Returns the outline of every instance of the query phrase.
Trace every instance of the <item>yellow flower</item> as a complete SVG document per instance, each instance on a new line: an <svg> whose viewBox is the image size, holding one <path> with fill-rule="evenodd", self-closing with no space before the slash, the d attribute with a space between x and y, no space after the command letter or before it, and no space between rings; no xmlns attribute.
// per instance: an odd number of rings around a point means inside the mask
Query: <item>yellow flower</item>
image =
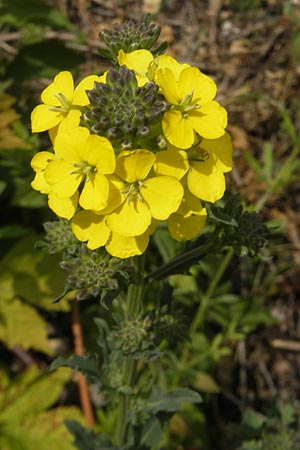
<svg viewBox="0 0 300 450"><path fill-rule="evenodd" d="M91 75L83 79L75 89L72 74L66 70L56 75L53 82L42 92L41 99L43 103L35 107L31 114L32 132L40 132L54 128L68 117L71 126L79 125L83 107L90 103L86 94L86 90L92 89L95 81L101 81L101 77L95 75Z"/></svg>
<svg viewBox="0 0 300 450"><path fill-rule="evenodd" d="M175 77L176 81L178 81L181 73L184 69L191 67L189 64L184 63L180 63L175 59L172 57L168 55L161 55L156 58L154 58L152 62L149 64L148 73L149 78L155 80L153 81L157 82L156 77L156 72L157 72L161 69L169 68Z"/></svg>
<svg viewBox="0 0 300 450"><path fill-rule="evenodd" d="M47 151L41 151L34 155L31 161L31 166L35 172L35 177L31 184L32 188L44 194L48 194L50 192L51 188L45 179L45 169L50 161L55 160L56 156L52 153Z"/></svg>
<svg viewBox="0 0 300 450"><path fill-rule="evenodd" d="M134 151L125 151L120 154L116 161L116 165L115 176L109 178L115 188L121 195L121 203L112 213L108 214L106 220L109 227L112 231L118 235L130 237L142 235L149 227L153 218L159 220L165 220L174 212L178 209L183 195L183 189L180 183L176 178L169 176L152 176L150 172L155 161L155 155L150 151L141 149Z"/></svg>
<svg viewBox="0 0 300 450"><path fill-rule="evenodd" d="M214 139L223 135L227 124L227 114L225 109L217 102L213 100L216 94L216 86L213 80L204 74L196 67L188 67L174 74L173 71L166 67L155 72L155 81L160 87L162 93L168 102L172 105L171 109L164 114L162 125L165 136L170 143L175 146L184 149L191 147L195 141L195 131L202 137L209 139Z"/></svg>
<svg viewBox="0 0 300 450"><path fill-rule="evenodd" d="M185 175L189 168L189 164L188 157L186 151L170 147L168 150L161 151L156 154L156 161L154 167L157 175L165 175L172 176L180 180Z"/></svg>
<svg viewBox="0 0 300 450"><path fill-rule="evenodd" d="M60 197L51 191L48 196L48 205L51 210L58 216L69 220L73 217L77 210L78 206L78 192L75 192L75 194L69 198L64 198Z"/></svg>
<svg viewBox="0 0 300 450"><path fill-rule="evenodd" d="M153 230L151 226L140 236L127 237L121 236L111 231L106 224L105 216L96 214L90 211L82 211L75 215L72 221L72 229L77 239L81 241L87 241L87 247L93 250L100 247L105 246L106 250L113 256L120 258L127 258L144 253L149 243L149 236Z"/></svg>
<svg viewBox="0 0 300 450"><path fill-rule="evenodd" d="M150 81L148 77L148 68L150 63L153 59L153 54L148 50L142 49L138 50L128 53L126 53L122 50L119 51L118 58L119 65L122 66L124 65L135 72L138 83L138 86L142 86L146 83Z"/></svg>
<svg viewBox="0 0 300 450"><path fill-rule="evenodd" d="M115 168L115 160L114 151L109 141L105 138L90 134L86 128L78 127L58 134L55 140L55 154L58 158L50 162L45 169L45 180L50 186L52 192L61 198L70 198L75 194L82 182L84 182L82 190L79 199L79 203L84 209L101 210L107 206L109 191L109 183L105 174L112 174Z"/></svg>
<svg viewBox="0 0 300 450"><path fill-rule="evenodd" d="M207 214L206 209L202 207L200 200L194 196L185 188L185 194L183 198L182 202L177 212L171 215L168 220L168 228L171 235L175 240L180 241L189 240L195 237L201 230L204 226L206 222Z"/></svg>
<svg viewBox="0 0 300 450"><path fill-rule="evenodd" d="M198 144L187 151L190 167L190 168L187 174L187 184L190 191L199 199L213 203L223 196L225 189L225 180L224 173L230 171L232 166L232 145L230 137L228 133L225 133L222 137L212 140L208 139L204 139Z"/></svg>

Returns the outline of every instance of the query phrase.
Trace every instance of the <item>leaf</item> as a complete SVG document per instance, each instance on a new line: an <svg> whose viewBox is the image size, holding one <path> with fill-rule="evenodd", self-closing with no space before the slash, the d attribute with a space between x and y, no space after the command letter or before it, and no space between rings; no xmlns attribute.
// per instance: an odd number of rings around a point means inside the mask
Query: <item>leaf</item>
<svg viewBox="0 0 300 450"><path fill-rule="evenodd" d="M268 183L272 182L273 170L273 156L274 150L272 146L269 142L265 142L263 146L263 153L264 173L265 177Z"/></svg>
<svg viewBox="0 0 300 450"><path fill-rule="evenodd" d="M71 375L71 371L67 369L62 369L52 373L44 373L35 366L32 366L24 372L18 377L14 381L5 391L0 393L0 405L1 403L0 418L0 422L19 421L23 421L25 416L29 421L30 417L35 418L37 414L46 410L57 401L66 382L70 380Z"/></svg>
<svg viewBox="0 0 300 450"><path fill-rule="evenodd" d="M155 391L150 398L146 406L149 411L153 414L157 414L157 413L162 411L167 412L175 412L179 410L182 403L198 403L202 401L201 397L198 393L187 388L180 388L167 392Z"/></svg>
<svg viewBox="0 0 300 450"><path fill-rule="evenodd" d="M141 436L141 444L142 444L150 448L157 448L162 438L163 434L163 430L162 426L160 422L156 417L152 417L145 425L143 428Z"/></svg>
<svg viewBox="0 0 300 450"><path fill-rule="evenodd" d="M250 409L246 409L243 415L243 424L248 427L254 430L259 430L266 421L268 419L264 415L260 413L249 408Z"/></svg>
<svg viewBox="0 0 300 450"><path fill-rule="evenodd" d="M125 450L124 447L114 447L112 446L109 438L104 435L95 435L92 430L88 429L84 427L79 423L74 420L67 419L65 423L68 429L73 435L75 437L75 441L73 441L73 445L79 450Z"/></svg>
<svg viewBox="0 0 300 450"><path fill-rule="evenodd" d="M211 375L206 372L202 371L200 371L196 373L196 377L194 381L192 387L202 392L211 393L218 393L222 390L221 389L215 381Z"/></svg>
<svg viewBox="0 0 300 450"><path fill-rule="evenodd" d="M53 370L63 366L69 367L76 371L79 370L84 374L91 383L99 383L99 379L101 374L97 357L96 355L89 355L81 356L77 355L73 355L66 359L61 357L57 358L52 362L51 366L51 370Z"/></svg>
<svg viewBox="0 0 300 450"><path fill-rule="evenodd" d="M45 321L32 306L26 304L17 298L10 300L4 300L1 302L0 321L0 338L6 345L10 349L17 345L26 350L32 348L38 351L41 351L47 354L51 354L52 352L47 338L46 323Z"/></svg>
<svg viewBox="0 0 300 450"><path fill-rule="evenodd" d="M9 300L17 296L25 299L30 303L38 306L47 310L62 310L66 311L70 309L70 305L67 301L63 301L58 304L53 304L52 301L63 291L65 275L58 265L59 261L59 256L49 256L45 249L34 250L34 244L42 238L35 234L26 237L16 243L0 262L0 293L1 300Z"/></svg>
<svg viewBox="0 0 300 450"><path fill-rule="evenodd" d="M6 380L7 385L5 390L2 389L3 385L2 381L6 376L4 372L0 373L1 388L0 395L0 420L1 424L0 443L1 450L51 450L60 448L63 441L63 450L75 450L71 443L72 437L68 432L64 424L64 420L68 417L82 422L83 418L81 413L77 407L60 407L50 410L46 410L56 402L65 384L70 378L71 374L69 370L61 370L53 374L43 374L36 366L32 366L21 375L14 380L14 382L9 385Z"/></svg>

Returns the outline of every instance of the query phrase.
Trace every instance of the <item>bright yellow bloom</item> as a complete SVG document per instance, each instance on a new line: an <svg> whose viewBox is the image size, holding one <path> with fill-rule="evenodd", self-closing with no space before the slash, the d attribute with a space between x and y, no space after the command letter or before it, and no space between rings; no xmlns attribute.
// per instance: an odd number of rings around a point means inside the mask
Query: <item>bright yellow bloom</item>
<svg viewBox="0 0 300 450"><path fill-rule="evenodd" d="M149 237L153 230L151 225L142 235L130 237L124 237L112 232L106 225L105 216L96 214L90 211L82 211L75 215L72 221L72 229L77 239L81 241L87 241L87 247L93 250L100 247L105 246L106 250L113 256L120 258L127 258L144 253L149 243Z"/></svg>
<svg viewBox="0 0 300 450"><path fill-rule="evenodd" d="M40 132L54 128L67 118L69 118L70 126L74 126L79 125L83 107L89 104L89 102L86 91L92 89L95 81L101 81L101 77L94 75L90 75L82 80L75 89L72 74L66 70L56 75L53 82L42 92L41 99L43 103L35 107L31 114L32 132Z"/></svg>
<svg viewBox="0 0 300 450"><path fill-rule="evenodd" d="M161 151L156 154L156 161L154 167L157 175L165 175L172 176L180 180L185 175L189 168L189 164L188 157L186 151L170 147L168 150Z"/></svg>
<svg viewBox="0 0 300 450"><path fill-rule="evenodd" d="M142 235L149 227L153 218L159 220L165 220L174 212L178 209L183 195L183 189L180 183L176 178L169 176L151 176L150 172L155 161L155 155L151 152L147 150L137 150L135 151L125 151L120 154L116 161L116 165L115 176L109 178L113 185L114 183L115 188L121 195L121 203L112 213L107 215L107 224L112 231L117 234L123 236L132 237Z"/></svg>
<svg viewBox="0 0 300 450"><path fill-rule="evenodd" d="M56 155L50 152L44 151L36 153L33 158L31 162L32 167L36 173L35 177L31 184L34 189L39 191L44 194L48 194L48 205L55 213L57 215L64 218L69 219L74 215L77 209L78 203L78 192L75 192L75 194L69 198L62 198L57 195L51 191L51 185L46 181L45 176L45 170L49 163L57 159Z"/></svg>
<svg viewBox="0 0 300 450"><path fill-rule="evenodd" d="M232 166L232 145L230 137L228 133L225 133L222 137L212 140L208 139L204 139L197 145L193 147L187 152L190 166L190 168L187 174L187 184L190 191L199 199L213 203L223 196L225 189L225 180L224 173L230 171Z"/></svg>
<svg viewBox="0 0 300 450"><path fill-rule="evenodd" d="M142 86L146 83L150 81L148 77L148 69L150 62L154 59L152 54L149 50L141 49L143 50L138 50L128 53L126 53L122 50L119 51L118 58L119 65L122 66L124 65L135 72L139 87Z"/></svg>
<svg viewBox="0 0 300 450"><path fill-rule="evenodd" d="M207 214L206 209L202 207L200 200L194 196L185 188L185 194L183 198L182 202L177 212L171 215L168 220L168 228L171 235L175 240L180 241L189 240L195 237L201 230L204 226L206 222Z"/></svg>
<svg viewBox="0 0 300 450"><path fill-rule="evenodd" d="M196 67L189 67L185 68L179 72L179 78L168 67L155 71L155 80L160 87L162 93L168 102L172 105L171 109L164 114L162 125L165 136L170 143L175 146L184 149L191 147L195 141L195 131L202 137L209 139L214 139L223 135L227 124L227 114L225 109L217 102L213 100L216 94L216 86L213 80L204 74Z"/></svg>
<svg viewBox="0 0 300 450"><path fill-rule="evenodd" d="M175 77L176 81L178 81L181 73L184 69L191 67L189 64L183 63L179 63L177 60L170 56L166 55L161 55L156 58L154 58L152 62L149 64L148 73L149 78L155 80L153 81L157 82L156 77L156 72L157 72L161 69L169 68Z"/></svg>
<svg viewBox="0 0 300 450"><path fill-rule="evenodd" d="M68 198L62 198L51 191L48 196L48 205L51 210L58 216L69 220L73 217L77 210L78 206L78 191L72 197Z"/></svg>
<svg viewBox="0 0 300 450"><path fill-rule="evenodd" d="M88 248L93 249L100 247L105 245L109 238L111 233L110 229L107 226L105 220L105 216L96 214L90 211L81 211L75 215L72 220L72 229L77 239L81 241L87 241Z"/></svg>
<svg viewBox="0 0 300 450"><path fill-rule="evenodd" d="M34 155L31 161L31 166L35 172L35 177L31 184L32 188L44 194L48 194L50 192L51 188L45 179L45 169L50 161L55 160L56 156L52 153L47 151L41 151Z"/></svg>
<svg viewBox="0 0 300 450"><path fill-rule="evenodd" d="M79 199L79 204L85 209L89 209L97 211L107 207L109 192L109 183L105 174L113 174L115 167L115 161L114 150L110 143L106 138L95 135L91 135L87 129L82 127L78 127L58 134L55 140L55 154L58 158L50 162L45 169L45 180L50 186L52 192L61 198L70 198L75 194L82 182L84 182L82 190Z"/></svg>

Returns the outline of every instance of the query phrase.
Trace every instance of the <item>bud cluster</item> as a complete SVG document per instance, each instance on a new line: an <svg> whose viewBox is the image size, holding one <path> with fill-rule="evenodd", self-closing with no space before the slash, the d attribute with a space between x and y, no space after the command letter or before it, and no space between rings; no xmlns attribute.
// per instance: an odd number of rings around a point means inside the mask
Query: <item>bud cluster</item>
<svg viewBox="0 0 300 450"><path fill-rule="evenodd" d="M138 86L134 72L125 66L122 66L118 69L112 68L107 72L106 83L96 82L93 89L87 92L88 97L90 101L90 108L83 116L83 121L84 125L90 128L91 133L107 137L113 144L115 148L128 149L148 147L144 142L148 142L152 136L157 137L157 125L161 124L161 119L168 106L162 95L158 94L158 86L153 82L149 82L142 86Z"/></svg>
<svg viewBox="0 0 300 450"><path fill-rule="evenodd" d="M162 29L157 25L149 22L150 16L148 15L140 22L136 23L130 19L121 24L113 24L111 30L104 29L98 34L107 47L107 52L103 55L109 58L116 63L119 50L121 49L127 53L140 49L145 49L149 50L156 42ZM102 54L101 49L99 54Z"/></svg>
<svg viewBox="0 0 300 450"><path fill-rule="evenodd" d="M134 268L124 260L112 257L103 249L99 249L92 251L87 248L83 243L76 257L64 259L59 266L68 273L65 283L69 290L76 290L76 296L77 300L83 300L92 297L96 298L100 297L101 302L115 298L119 293L123 289L134 279Z"/></svg>
<svg viewBox="0 0 300 450"><path fill-rule="evenodd" d="M77 253L78 249L81 245L76 238L71 228L70 221L60 218L59 220L55 221L49 221L44 223L44 228L46 232L45 241L38 241L36 246L41 248L43 247L47 249L50 255L61 253L65 253L69 255L73 255Z"/></svg>
<svg viewBox="0 0 300 450"><path fill-rule="evenodd" d="M176 312L173 316L162 309L157 312L153 311L149 311L145 316L134 317L129 317L121 323L119 327L114 333L114 342L118 342L118 344L125 354L130 354L137 359L142 358L152 359L160 356L159 347L162 341L167 341L169 347L176 345L179 341L184 339L187 331L187 327L183 322L182 317L179 317Z"/></svg>

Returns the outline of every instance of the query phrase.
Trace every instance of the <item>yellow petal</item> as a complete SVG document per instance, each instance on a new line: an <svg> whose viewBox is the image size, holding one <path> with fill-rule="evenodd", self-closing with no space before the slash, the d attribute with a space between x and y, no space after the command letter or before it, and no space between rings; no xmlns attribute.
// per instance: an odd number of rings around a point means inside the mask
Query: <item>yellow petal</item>
<svg viewBox="0 0 300 450"><path fill-rule="evenodd" d="M74 86L73 77L71 73L67 71L63 71L56 75L52 83L42 92L41 96L42 102L48 105L55 106L61 106L61 102L57 99L56 94L62 93L69 102L71 102L73 95L74 90Z"/></svg>
<svg viewBox="0 0 300 450"><path fill-rule="evenodd" d="M166 175L174 177L180 179L184 176L188 169L189 165L186 152L182 150L177 150L173 149L171 150L161 151L156 154L155 171L158 175Z"/></svg>
<svg viewBox="0 0 300 450"><path fill-rule="evenodd" d="M46 151L42 151L37 153L33 156L33 157L31 161L31 167L36 171L42 170L45 169L49 162L56 159L56 157L53 153Z"/></svg>
<svg viewBox="0 0 300 450"><path fill-rule="evenodd" d="M51 191L60 197L64 198L68 198L72 196L77 190L82 179L82 175L77 173L73 173L74 167L73 165L65 161L61 160L56 161L51 161L47 166L45 170L45 178L48 184L49 183L51 187Z"/></svg>
<svg viewBox="0 0 300 450"><path fill-rule="evenodd" d="M35 133L45 131L53 128L56 126L66 117L67 113L62 113L55 111L51 111L47 105L42 104L37 106L33 109L31 115L31 122L32 132Z"/></svg>
<svg viewBox="0 0 300 450"><path fill-rule="evenodd" d="M97 211L101 210L107 206L109 190L109 184L107 179L104 175L97 173L93 174L90 174L88 179L85 181L84 186L81 193L79 202L81 207L84 209Z"/></svg>
<svg viewBox="0 0 300 450"><path fill-rule="evenodd" d="M90 134L88 129L83 127L77 127L65 130L60 128L57 135L55 139L54 146L55 154L61 158L71 163L80 162L84 161L86 158L86 152L85 147L87 139Z"/></svg>
<svg viewBox="0 0 300 450"><path fill-rule="evenodd" d="M173 72L167 68L159 70L155 73L155 81L159 86L163 95L169 103L176 105L180 103L183 97L182 97L177 84L175 76Z"/></svg>
<svg viewBox="0 0 300 450"><path fill-rule="evenodd" d="M149 71L150 70L154 75L154 80L156 81L155 75L158 70L167 68L172 71L176 81L178 81L180 76L180 73L186 68L190 67L191 66L185 63L180 63L175 59L172 57L168 55L161 55L156 58L153 61L150 65Z"/></svg>
<svg viewBox="0 0 300 450"><path fill-rule="evenodd" d="M215 97L217 89L216 85L213 80L209 77L205 75L196 67L189 67L181 72L178 84L178 88L182 97L183 98L192 93L193 93L192 103L199 103L201 105L210 101Z"/></svg>
<svg viewBox="0 0 300 450"><path fill-rule="evenodd" d="M115 174L121 178L127 181L132 183L136 181L145 179L149 173L155 161L155 156L152 152L147 150L141 149L142 150L130 151L125 151L120 153L116 161L116 165Z"/></svg>
<svg viewBox="0 0 300 450"><path fill-rule="evenodd" d="M183 195L183 188L180 182L175 178L167 176L158 176L153 178L152 178L145 181L140 189L140 192L143 198L147 203L151 212L152 217L159 220L164 220L168 218L170 214L174 213L178 208L181 202Z"/></svg>
<svg viewBox="0 0 300 450"><path fill-rule="evenodd" d="M96 212L98 213L105 214L109 214L116 209L125 201L125 197L121 192L124 187L125 189L125 185L122 180L115 178L117 177L111 176L109 176L105 178L107 178L109 186L109 192L107 202L107 206L103 209L102 209Z"/></svg>
<svg viewBox="0 0 300 450"><path fill-rule="evenodd" d="M205 226L207 214L205 208L198 214L193 214L187 217L183 217L182 215L176 213L171 215L168 220L168 228L172 237L177 241L181 241L193 239L201 230Z"/></svg>
<svg viewBox="0 0 300 450"><path fill-rule="evenodd" d="M180 112L171 110L165 113L163 118L162 125L164 134L166 138L170 143L176 147L183 149L190 148L194 143L195 138L195 134L193 128L193 124L189 121L189 117L185 119Z"/></svg>
<svg viewBox="0 0 300 450"><path fill-rule="evenodd" d="M151 222L151 215L150 211L148 207L144 202L134 198L128 204L127 200L118 208L111 214L107 216L107 224L111 230L119 235L126 236L137 236L142 234L146 231L149 226Z"/></svg>
<svg viewBox="0 0 300 450"><path fill-rule="evenodd" d="M215 101L211 101L200 108L193 110L188 113L188 121L199 134L201 136L208 139L215 139L220 137L224 135L225 129L227 125L227 112L219 103Z"/></svg>
<svg viewBox="0 0 300 450"><path fill-rule="evenodd" d="M95 75L92 75L85 77L78 85L75 89L72 101L72 104L75 105L84 106L89 104L90 103L87 95L86 90L92 90L94 87L94 83L97 82L101 82L100 77L99 77Z"/></svg>
<svg viewBox="0 0 300 450"><path fill-rule="evenodd" d="M51 187L46 181L44 175L44 171L38 171L35 175L35 176L32 182L31 183L31 187L36 190L42 193L43 194L47 194L50 192L51 188Z"/></svg>
<svg viewBox="0 0 300 450"><path fill-rule="evenodd" d="M68 219L68 220L72 218L74 215L77 209L78 203L78 192L75 193L72 197L68 198L63 198L59 197L55 194L52 192L50 192L48 198L48 204L50 208L54 211L57 216Z"/></svg>
<svg viewBox="0 0 300 450"><path fill-rule="evenodd" d="M150 233L146 232L140 236L132 237L128 237L120 236L114 233L112 233L110 238L105 247L108 252L113 256L123 259L138 255L140 255L145 252L149 242L149 234Z"/></svg>
<svg viewBox="0 0 300 450"><path fill-rule="evenodd" d="M231 170L232 166L232 159L233 149L230 135L226 131L225 134L219 138L215 139L203 139L201 142L200 147L215 155L215 170L222 172L227 172Z"/></svg>
<svg viewBox="0 0 300 450"><path fill-rule="evenodd" d="M140 49L129 53L126 53L122 50L119 51L118 58L119 65L121 66L125 65L130 69L134 71L137 76L138 84L140 87L149 81L147 74L148 68L150 63L153 59L152 53L148 50L144 49Z"/></svg>
<svg viewBox="0 0 300 450"><path fill-rule="evenodd" d="M85 157L87 162L91 165L97 167L97 173L106 174L110 174L114 172L115 168L115 155L114 150L109 140L104 137L102 137L95 135L90 135L87 139L83 150L84 150L81 154Z"/></svg>
<svg viewBox="0 0 300 450"><path fill-rule="evenodd" d="M87 246L91 249L95 249L104 245L105 245L110 235L110 231L105 222L105 216L95 214L89 211L82 211L75 215L72 221L72 228L73 232L78 240L83 241L87 241Z"/></svg>
<svg viewBox="0 0 300 450"><path fill-rule="evenodd" d="M225 178L223 173L217 172L212 172L206 167L204 162L202 172L196 170L192 167L189 172L187 176L187 180L188 186L191 192L197 197L202 200L214 203L223 196L225 189Z"/></svg>

